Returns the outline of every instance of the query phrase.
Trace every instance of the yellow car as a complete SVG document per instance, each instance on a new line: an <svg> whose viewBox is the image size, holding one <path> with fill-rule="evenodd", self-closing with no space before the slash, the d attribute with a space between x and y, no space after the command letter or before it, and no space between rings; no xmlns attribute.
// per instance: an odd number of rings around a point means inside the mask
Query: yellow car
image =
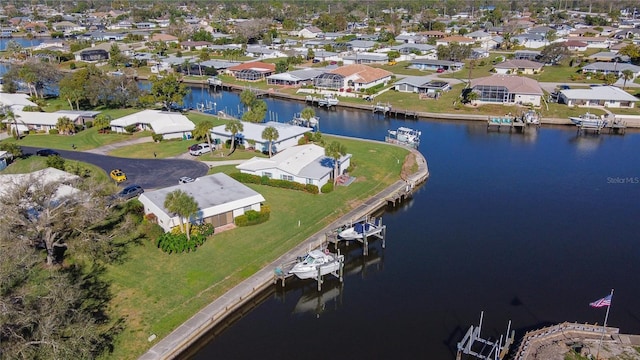
<svg viewBox="0 0 640 360"><path fill-rule="evenodd" d="M118 183L128 180L125 174L122 170L118 169L115 169L110 172L110 177L115 181Z"/></svg>

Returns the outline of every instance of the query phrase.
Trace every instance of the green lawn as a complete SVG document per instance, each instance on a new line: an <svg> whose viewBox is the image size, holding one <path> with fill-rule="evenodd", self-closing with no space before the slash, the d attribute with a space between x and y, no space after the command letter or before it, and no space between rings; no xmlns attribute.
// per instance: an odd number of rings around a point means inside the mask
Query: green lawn
<svg viewBox="0 0 640 360"><path fill-rule="evenodd" d="M170 255L161 252L150 242L131 248L125 263L109 266L107 277L113 282L112 291L115 297L111 304L114 315L126 317L126 329L118 338L115 350L108 359L133 359L139 357L150 345L146 338L153 333L163 337L217 297L238 283L270 263L280 255L301 242L340 215L345 213L398 179L401 168L396 159L405 157L409 152L405 149L382 144L339 139L353 155L354 168L352 175L358 179L348 187L338 187L333 193L313 195L302 192L255 185L249 185L264 196L272 211L270 220L264 224L232 230L215 235L194 253ZM214 167L211 171L233 171L233 166Z"/></svg>
<svg viewBox="0 0 640 360"><path fill-rule="evenodd" d="M46 157L34 156L27 156L29 157L15 159L9 166L0 172L0 174L23 174L41 170L48 167L46 163ZM75 168L79 167L88 169L90 173L90 177L94 178L97 182L104 183L107 187L111 187L114 192L116 187L110 179L104 170L96 166L78 161L65 159L65 170L69 172L74 173Z"/></svg>
<svg viewBox="0 0 640 360"><path fill-rule="evenodd" d="M121 147L118 148L109 152L108 155L113 156L127 158L164 158L177 156L187 152L189 147L200 142L193 139L189 140L165 140L158 143L152 142L143 143Z"/></svg>
<svg viewBox="0 0 640 360"><path fill-rule="evenodd" d="M78 150L84 150L93 149L101 146L135 138L150 136L152 134L146 131L133 134L134 135L109 133L107 134L99 134L96 128L91 128L82 131L74 135L60 135L38 134L30 134L19 140L11 138L2 141L16 143L22 146L28 146L57 149L68 150L72 150L72 145L76 146Z"/></svg>

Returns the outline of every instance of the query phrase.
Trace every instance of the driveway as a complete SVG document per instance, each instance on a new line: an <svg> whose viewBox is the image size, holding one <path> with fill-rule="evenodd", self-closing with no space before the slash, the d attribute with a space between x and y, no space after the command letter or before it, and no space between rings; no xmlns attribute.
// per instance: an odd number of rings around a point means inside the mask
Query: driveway
<svg viewBox="0 0 640 360"><path fill-rule="evenodd" d="M63 158L85 162L95 165L103 169L107 174L113 169L119 168L124 171L127 176L127 180L119 185L121 187L133 184L137 184L141 186L146 190L160 188L178 184L178 178L185 176L195 178L206 175L208 171L208 166L201 162L191 160L173 159L136 159L122 158L77 151L57 150ZM34 153L41 148L30 147L22 147L23 154L36 154Z"/></svg>

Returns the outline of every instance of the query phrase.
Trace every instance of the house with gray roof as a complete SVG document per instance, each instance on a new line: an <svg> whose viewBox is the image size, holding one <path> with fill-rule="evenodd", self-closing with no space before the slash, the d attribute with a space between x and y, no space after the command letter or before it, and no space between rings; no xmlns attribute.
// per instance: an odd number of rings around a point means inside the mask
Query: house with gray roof
<svg viewBox="0 0 640 360"><path fill-rule="evenodd" d="M243 173L244 173L276 179L296 182L302 184L309 184L318 186L320 188L331 180L333 174L335 159L326 156L324 148L314 144L308 144L291 147L269 158L255 157L235 167ZM347 154L338 159L338 173L342 174L350 165L351 154Z"/></svg>
<svg viewBox="0 0 640 360"><path fill-rule="evenodd" d="M573 89L561 90L559 94L559 102L571 106L590 107L627 108L631 108L635 107L635 102L640 100L627 92L615 86L595 86L588 89Z"/></svg>
<svg viewBox="0 0 640 360"><path fill-rule="evenodd" d="M537 81L526 77L505 75L494 75L486 77L474 79L471 80L471 88L478 96L477 103L497 103L510 105L521 104L530 104L534 106L540 106L542 97L544 93Z"/></svg>
<svg viewBox="0 0 640 360"><path fill-rule="evenodd" d="M544 64L537 62L529 60L518 60L512 59L499 63L494 66L494 69L497 74L536 74L542 71Z"/></svg>
<svg viewBox="0 0 640 360"><path fill-rule="evenodd" d="M388 61L388 54L361 52L356 52L355 54L343 56L342 60L345 65L352 64L386 64Z"/></svg>
<svg viewBox="0 0 640 360"><path fill-rule="evenodd" d="M271 121L264 123L258 123L242 122L243 126L243 131L236 134L236 141L242 145L247 145L250 140L255 143L255 149L261 151L268 151L269 145L269 141L262 138L262 134L265 128L270 127L274 127L278 132L278 138L271 142L272 152L280 152L288 148L298 144L299 139L303 137L305 133L310 132L309 128L278 122ZM217 139L217 142L224 143L231 140L232 136L231 132L225 130L226 125L220 125L211 129L211 139ZM282 119L285 121L289 121L289 119Z"/></svg>
<svg viewBox="0 0 640 360"><path fill-rule="evenodd" d="M408 68L413 69L424 70L428 70L435 71L441 68L448 71L455 71L459 70L464 66L464 62L458 62L446 60L419 59L418 59L410 61Z"/></svg>
<svg viewBox="0 0 640 360"><path fill-rule="evenodd" d="M640 66L635 65L627 63L605 62L594 62L596 63L589 64L581 68L582 73L601 73L605 75L610 74L614 74L619 77L621 77L624 70L630 70L633 74L634 79L640 75Z"/></svg>
<svg viewBox="0 0 640 360"><path fill-rule="evenodd" d="M306 68L304 69L296 70L283 73L274 74L267 77L267 84L272 85L280 85L296 87L303 86L309 84L313 84L313 79L320 75L324 73L325 71L321 69L311 68Z"/></svg>
<svg viewBox="0 0 640 360"><path fill-rule="evenodd" d="M408 92L422 94L429 94L447 91L451 89L449 82L438 80L434 80L429 76L408 76L396 81L394 85L394 90L402 92Z"/></svg>
<svg viewBox="0 0 640 360"><path fill-rule="evenodd" d="M428 44L406 43L407 44L403 44L390 47L391 50L397 51L402 55L414 54L419 55L426 55L436 51L436 47Z"/></svg>
<svg viewBox="0 0 640 360"><path fill-rule="evenodd" d="M375 41L363 40L354 40L347 42L348 46L349 49L353 51L360 52L365 52L371 50L375 47L377 43Z"/></svg>
<svg viewBox="0 0 640 360"><path fill-rule="evenodd" d="M146 191L137 198L143 204L146 215L153 214L156 218L157 223L167 232L181 224L179 217L164 206L167 195L173 191L180 190L194 198L198 205L198 212L187 220L193 223L211 223L215 228L226 225L233 224L235 218L250 210L260 211L261 205L265 200L261 194L223 173L217 173L197 178L194 182L182 184L155 190Z"/></svg>

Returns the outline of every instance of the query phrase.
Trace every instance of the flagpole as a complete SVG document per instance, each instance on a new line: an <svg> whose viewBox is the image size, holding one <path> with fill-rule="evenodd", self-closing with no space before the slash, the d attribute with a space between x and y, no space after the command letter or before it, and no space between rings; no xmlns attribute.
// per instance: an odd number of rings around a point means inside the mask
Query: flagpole
<svg viewBox="0 0 640 360"><path fill-rule="evenodd" d="M605 335L605 329L607 324L609 312L611 304L612 301L611 301L609 305L608 304L606 313L602 330L602 334L600 340L598 344L598 347L596 355L596 360L598 360L599 356L599 352L602 344L603 339ZM610 294L611 298L611 300L614 292L614 289L612 289Z"/></svg>

